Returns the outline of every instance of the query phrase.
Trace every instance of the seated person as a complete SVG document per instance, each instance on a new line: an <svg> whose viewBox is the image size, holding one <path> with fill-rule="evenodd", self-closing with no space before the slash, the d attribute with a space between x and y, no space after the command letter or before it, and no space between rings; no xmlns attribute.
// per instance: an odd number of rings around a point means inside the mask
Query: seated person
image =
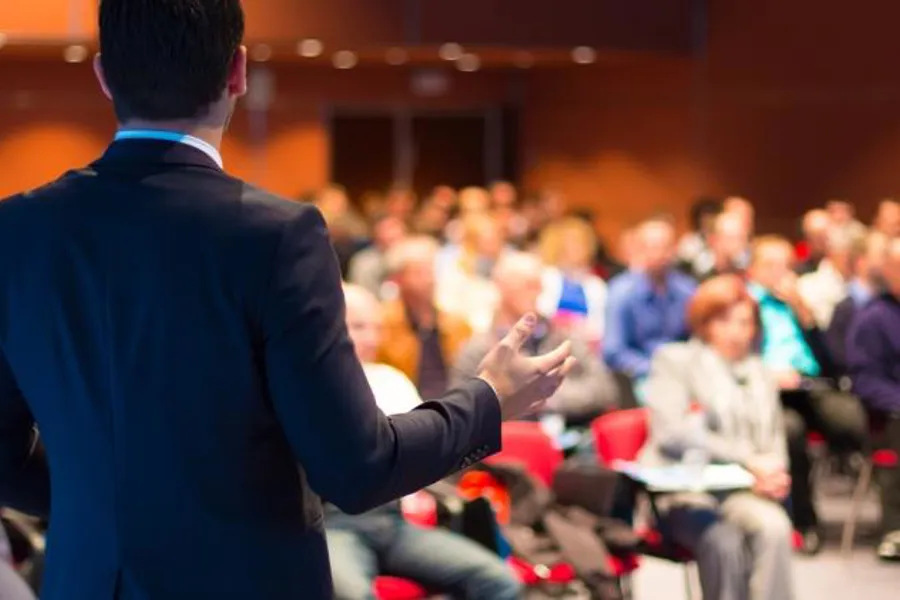
<svg viewBox="0 0 900 600"><path fill-rule="evenodd" d="M402 516L399 502L393 502L360 515L346 515L330 504L326 506L325 530L337 600L373 600L373 580L382 573L408 578L422 585L458 595L469 600L513 600L521 597L520 583L502 559L477 543L447 530L420 528L407 523ZM375 297L363 288L347 284L345 288L347 325L357 353L363 365L379 407L387 414L395 414L411 410L421 401L412 383L399 371L392 367L374 362L381 338L380 308Z"/></svg>
<svg viewBox="0 0 900 600"><path fill-rule="evenodd" d="M782 403L801 418L806 428L793 430L788 440L792 481L792 515L795 527L803 536L803 552L814 554L820 550L822 543L817 514L814 506L810 475L812 464L808 454L807 431L815 431L823 435L833 449L847 451L860 450L866 438L867 418L859 400L852 395L838 389L837 382L840 376L835 367L823 334L817 327L812 312L799 295L794 267L794 249L786 239L775 236L759 238L754 245L749 274L751 292L759 304L762 329L761 356L767 367L774 372L780 387Z"/></svg>
<svg viewBox="0 0 900 600"><path fill-rule="evenodd" d="M454 369L453 382L459 383L473 376L487 353L518 319L530 312L535 312L542 289L543 264L535 255L513 251L501 259L494 271L493 280L500 296L491 332L474 336L463 348ZM578 361L555 395L547 403L548 412L561 415L569 426L588 425L592 419L617 405L617 390L610 372L583 342L573 338L572 356ZM543 353L565 341L566 336L557 330L551 321L543 319L535 334L526 344L524 352L534 354Z"/></svg>
<svg viewBox="0 0 900 600"><path fill-rule="evenodd" d="M684 316L685 307L696 286L693 279L674 268L675 252L675 229L667 220L655 219L643 223L637 230L636 249L640 257L640 269L626 272L613 279L608 288L607 313L603 349L604 358L609 367L628 376L636 385L640 396L641 383L649 371L651 358L656 348L665 343L685 340L688 334Z"/></svg>
<svg viewBox="0 0 900 600"><path fill-rule="evenodd" d="M383 329L377 360L401 370L415 384L422 398L440 397L448 388L449 372L461 348L471 335L471 330L462 318L438 310L435 301L435 260L439 247L435 240L426 236L412 236L396 244L387 255L387 263L392 282L396 286L397 298L385 303L382 311Z"/></svg>
<svg viewBox="0 0 900 600"><path fill-rule="evenodd" d="M886 292L872 300L861 310L851 327L847 342L847 360L853 388L873 414L884 419L884 430L878 432L876 442L900 454L900 238L894 238L888 244L882 271ZM900 560L900 467L886 468L881 473L883 539L878 548L878 556L885 560Z"/></svg>
<svg viewBox="0 0 900 600"><path fill-rule="evenodd" d="M687 343L663 345L655 356L647 384L647 401L651 416L649 438L639 460L647 466L678 464L691 449L703 452L712 462L741 464L755 476L754 489L726 494L681 493L661 496L658 500L664 522L660 524L678 544L691 551L696 558L704 599L788 600L793 598L791 569L792 527L783 504L790 490L785 432L777 384L754 350L758 329L758 308L739 276L727 275L704 282L689 307L689 321L695 337ZM707 428L701 440L692 429L690 414L699 408Z"/></svg>

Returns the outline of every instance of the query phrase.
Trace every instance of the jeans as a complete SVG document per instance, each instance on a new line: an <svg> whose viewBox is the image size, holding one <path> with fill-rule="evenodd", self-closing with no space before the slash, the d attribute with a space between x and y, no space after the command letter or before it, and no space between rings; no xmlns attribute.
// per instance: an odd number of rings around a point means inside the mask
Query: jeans
<svg viewBox="0 0 900 600"><path fill-rule="evenodd" d="M452 593L454 597L469 600L514 600L522 597L522 589L514 573L499 557L480 545L462 536L445 530L422 528L406 523L399 514L378 513L355 516L341 515L327 521L326 533L336 600L374 600L372 581L381 574L403 577L441 593Z"/></svg>

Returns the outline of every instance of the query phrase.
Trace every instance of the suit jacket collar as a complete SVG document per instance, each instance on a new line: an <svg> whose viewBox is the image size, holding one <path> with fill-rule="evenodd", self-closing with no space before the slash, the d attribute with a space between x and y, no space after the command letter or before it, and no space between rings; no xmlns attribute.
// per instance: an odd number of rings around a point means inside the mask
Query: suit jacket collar
<svg viewBox="0 0 900 600"><path fill-rule="evenodd" d="M202 151L184 143L163 140L149 139L124 139L112 142L95 165L113 167L126 170L147 171L170 167L197 167L222 171L212 158Z"/></svg>

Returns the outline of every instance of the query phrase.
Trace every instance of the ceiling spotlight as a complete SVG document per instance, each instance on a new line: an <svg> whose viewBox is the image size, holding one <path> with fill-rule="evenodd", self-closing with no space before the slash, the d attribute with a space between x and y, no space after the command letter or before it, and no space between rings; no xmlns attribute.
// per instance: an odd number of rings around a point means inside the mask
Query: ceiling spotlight
<svg viewBox="0 0 900 600"><path fill-rule="evenodd" d="M324 47L323 43L319 39L309 38L300 41L297 45L297 53L304 58L317 58L323 53Z"/></svg>
<svg viewBox="0 0 900 600"><path fill-rule="evenodd" d="M265 62L271 59L273 53L271 46L264 44L259 44L261 45L254 46L251 52L251 60L258 62Z"/></svg>
<svg viewBox="0 0 900 600"><path fill-rule="evenodd" d="M573 49L571 55L574 62L578 64L590 64L596 62L596 51L592 48L585 46L580 46Z"/></svg>
<svg viewBox="0 0 900 600"><path fill-rule="evenodd" d="M476 71L480 68L481 64L480 58L476 55L471 53L467 53L463 55L456 61L456 65L459 70L465 72L472 72Z"/></svg>
<svg viewBox="0 0 900 600"><path fill-rule="evenodd" d="M64 60L68 63L79 63L85 61L88 55L88 51L86 47L82 45L71 45L66 47L63 53Z"/></svg>
<svg viewBox="0 0 900 600"><path fill-rule="evenodd" d="M350 69L356 66L358 62L358 57L353 51L343 50L335 53L333 57L333 64L335 68L342 69Z"/></svg>
<svg viewBox="0 0 900 600"><path fill-rule="evenodd" d="M517 67L523 69L528 69L534 65L534 58L532 54L528 52L522 51L516 53L513 58L513 64Z"/></svg>
<svg viewBox="0 0 900 600"><path fill-rule="evenodd" d="M392 48L387 51L385 58L387 63L393 66L397 66L405 64L409 59L407 51L402 48Z"/></svg>
<svg viewBox="0 0 900 600"><path fill-rule="evenodd" d="M439 49L439 55L441 59L448 61L455 61L460 59L464 53L462 46L457 43L444 43Z"/></svg>

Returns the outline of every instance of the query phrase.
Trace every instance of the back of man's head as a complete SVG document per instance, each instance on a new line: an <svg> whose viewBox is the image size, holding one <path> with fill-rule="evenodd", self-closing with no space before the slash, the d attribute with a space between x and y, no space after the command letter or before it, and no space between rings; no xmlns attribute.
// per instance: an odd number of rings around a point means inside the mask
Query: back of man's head
<svg viewBox="0 0 900 600"><path fill-rule="evenodd" d="M99 9L100 62L106 86L112 96L118 121L175 121L199 119L205 117L211 105L222 98L244 34L244 14L239 0L102 0Z"/></svg>

